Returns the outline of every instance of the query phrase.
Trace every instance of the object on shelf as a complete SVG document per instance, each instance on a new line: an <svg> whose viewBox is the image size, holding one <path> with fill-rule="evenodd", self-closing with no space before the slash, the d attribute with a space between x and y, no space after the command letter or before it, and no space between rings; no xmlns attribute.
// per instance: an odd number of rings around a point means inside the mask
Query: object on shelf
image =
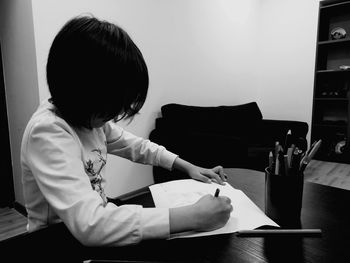
<svg viewBox="0 0 350 263"><path fill-rule="evenodd" d="M329 94L329 96L338 97L339 95L338 91L330 91Z"/></svg>
<svg viewBox="0 0 350 263"><path fill-rule="evenodd" d="M350 66L348 65L343 65L339 66L339 69L344 70L349 70L350 68Z"/></svg>
<svg viewBox="0 0 350 263"><path fill-rule="evenodd" d="M327 92L325 91L321 93L321 96L328 97L339 97L340 95L338 91L331 91Z"/></svg>
<svg viewBox="0 0 350 263"><path fill-rule="evenodd" d="M335 145L335 153L338 154L343 154L344 150L346 146L346 140L343 140L339 142Z"/></svg>
<svg viewBox="0 0 350 263"><path fill-rule="evenodd" d="M345 29L344 29L340 27L335 27L337 28L332 29L331 34L331 39L334 40L342 39L346 37L346 33Z"/></svg>

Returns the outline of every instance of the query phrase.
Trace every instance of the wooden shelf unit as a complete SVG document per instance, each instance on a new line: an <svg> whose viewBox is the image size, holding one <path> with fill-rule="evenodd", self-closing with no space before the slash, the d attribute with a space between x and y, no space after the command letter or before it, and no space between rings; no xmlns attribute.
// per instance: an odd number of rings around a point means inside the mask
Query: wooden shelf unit
<svg viewBox="0 0 350 263"><path fill-rule="evenodd" d="M350 153L349 149L350 131L350 105L349 101L350 79L350 1L333 1L329 0L319 2L319 15L316 54L315 74L314 85L313 109L311 131L311 143L322 138L322 145L315 159L327 161L350 163ZM332 36L331 31L338 27L343 28L346 32L345 38L336 39Z"/></svg>

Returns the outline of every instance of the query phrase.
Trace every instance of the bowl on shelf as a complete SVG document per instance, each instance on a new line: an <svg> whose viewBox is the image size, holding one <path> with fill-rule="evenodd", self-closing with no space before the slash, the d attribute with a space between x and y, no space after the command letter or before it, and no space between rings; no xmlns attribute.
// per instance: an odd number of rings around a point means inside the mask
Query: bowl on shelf
<svg viewBox="0 0 350 263"><path fill-rule="evenodd" d="M332 40L336 40L345 38L347 34L345 29L340 27L335 27L337 28L332 29L330 35L331 33L331 38Z"/></svg>
<svg viewBox="0 0 350 263"><path fill-rule="evenodd" d="M350 69L350 65L341 65L340 64L339 69L344 70L349 70Z"/></svg>

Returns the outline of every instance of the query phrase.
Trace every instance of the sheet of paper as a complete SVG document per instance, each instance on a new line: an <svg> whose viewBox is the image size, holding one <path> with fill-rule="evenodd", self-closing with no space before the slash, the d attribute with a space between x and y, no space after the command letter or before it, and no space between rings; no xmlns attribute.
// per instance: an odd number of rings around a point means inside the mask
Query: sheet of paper
<svg viewBox="0 0 350 263"><path fill-rule="evenodd" d="M172 208L192 204L199 200L203 196L207 194L214 195L216 189L220 187L220 195L230 197L233 207L230 218L225 226L217 230L205 232L188 232L171 235L170 239L175 238L195 237L200 236L212 235L228 233L232 233L241 230L251 230L264 225L274 226L279 227L276 223L268 217L240 190L233 188L230 184L220 185L213 183L209 184L200 182L192 179L186 179L182 180L178 180L152 185L149 187L156 207Z"/></svg>

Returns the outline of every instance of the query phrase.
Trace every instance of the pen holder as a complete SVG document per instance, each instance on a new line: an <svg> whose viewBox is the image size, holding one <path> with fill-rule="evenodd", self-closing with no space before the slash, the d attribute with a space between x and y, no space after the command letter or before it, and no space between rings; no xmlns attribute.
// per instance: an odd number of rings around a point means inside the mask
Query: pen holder
<svg viewBox="0 0 350 263"><path fill-rule="evenodd" d="M304 174L300 172L288 175L278 175L271 173L269 168L265 168L265 214L273 220L282 227L295 228L300 227L300 219L302 206L302 202L304 178Z"/></svg>

